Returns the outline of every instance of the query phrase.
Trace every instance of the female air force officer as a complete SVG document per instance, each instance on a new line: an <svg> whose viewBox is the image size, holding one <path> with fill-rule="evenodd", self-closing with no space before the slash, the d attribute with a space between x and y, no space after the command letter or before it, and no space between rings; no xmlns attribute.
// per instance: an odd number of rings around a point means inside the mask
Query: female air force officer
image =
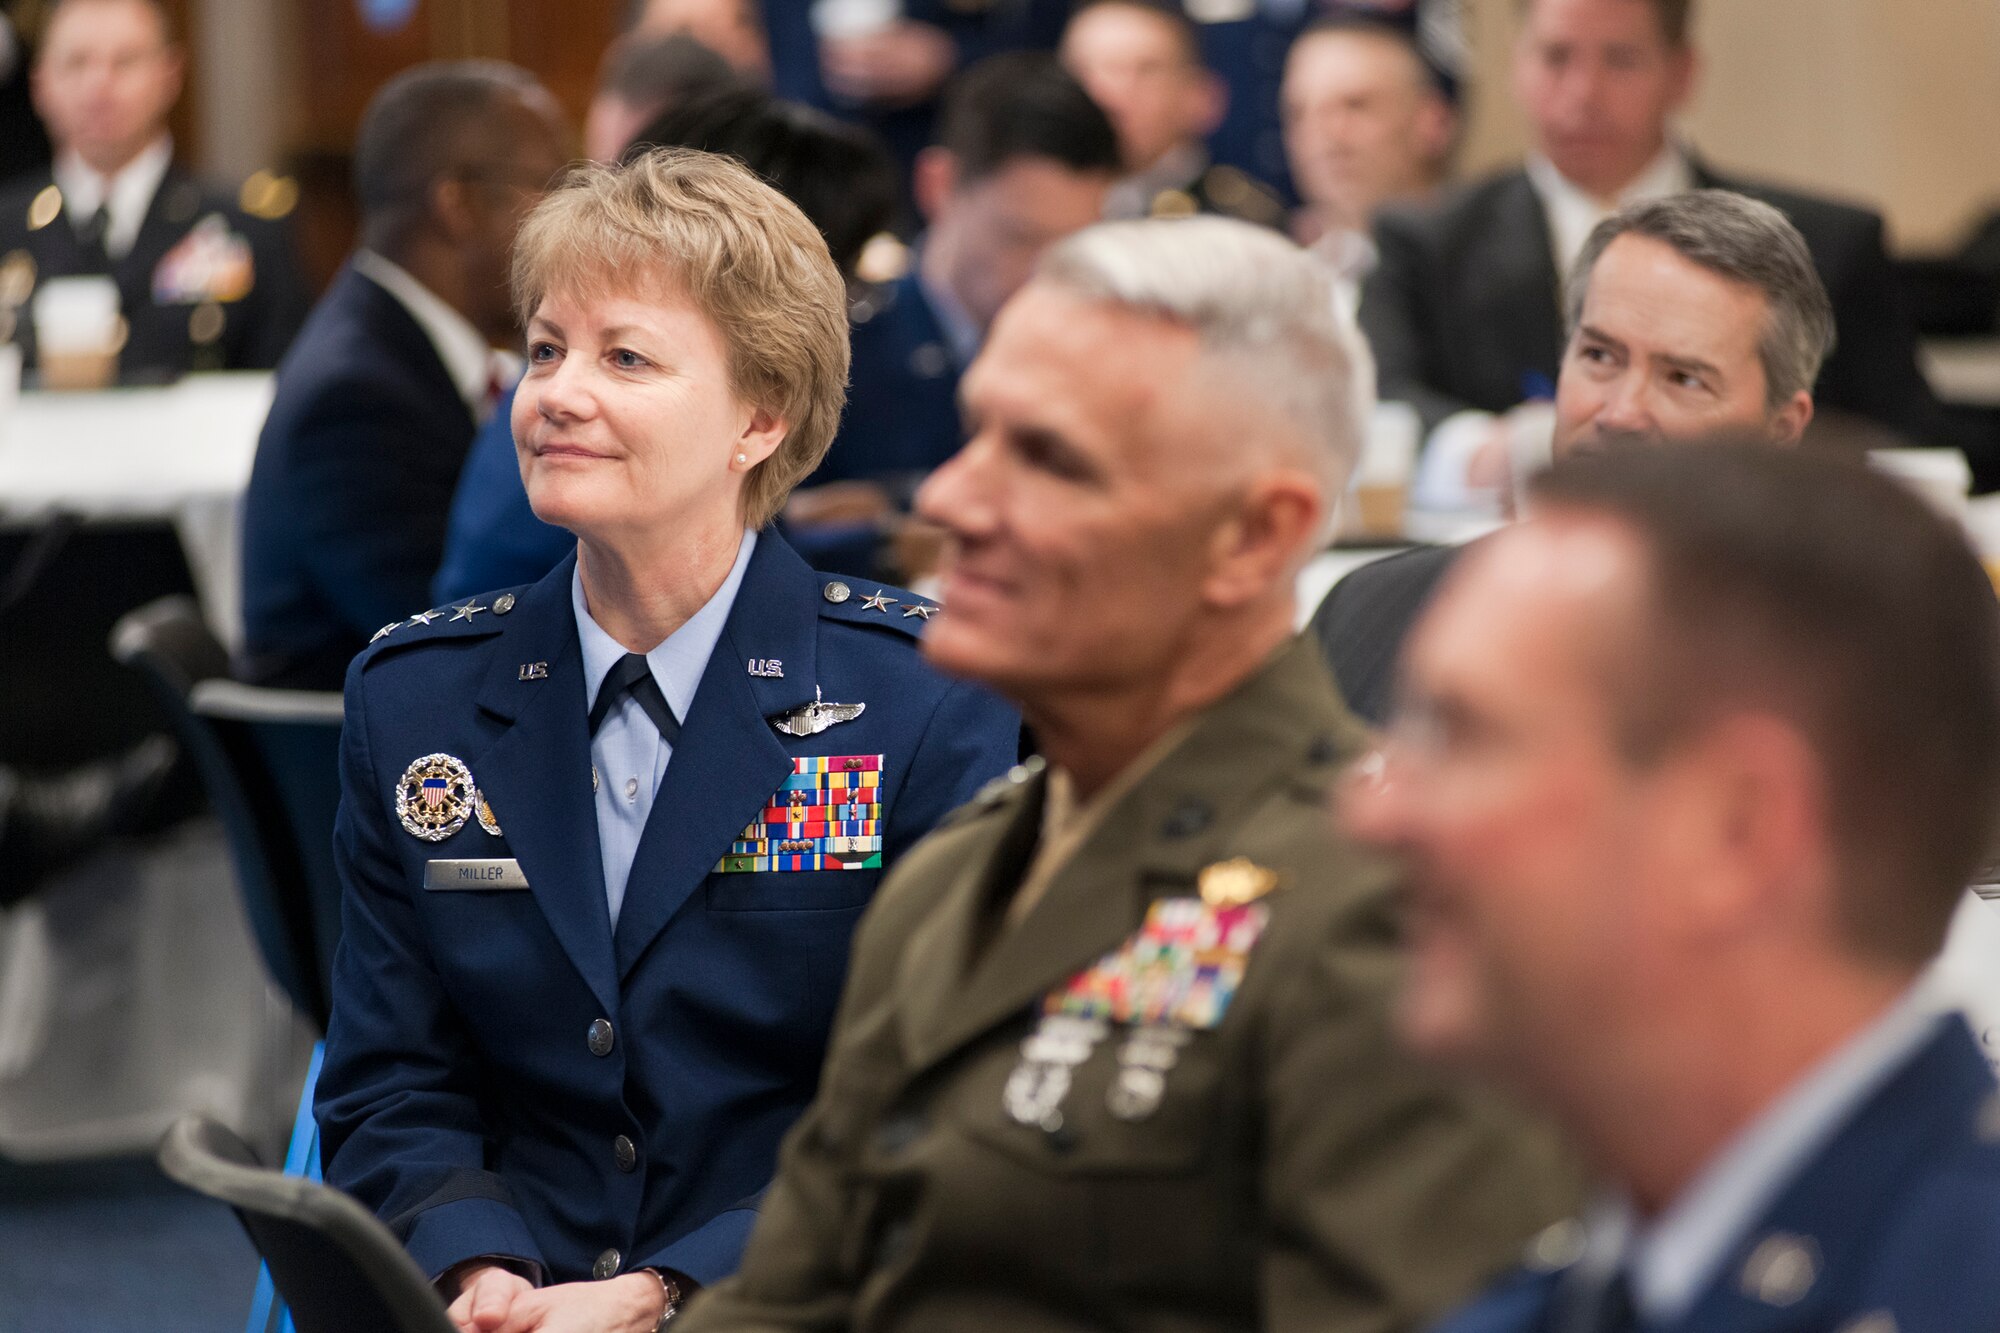
<svg viewBox="0 0 2000 1333"><path fill-rule="evenodd" d="M730 160L663 149L621 168L582 167L536 208L517 240L514 283L528 333L528 366L512 413L519 460L536 514L578 534L578 553L538 584L427 611L385 628L348 673L338 850L346 900L318 1112L327 1178L372 1206L443 1286L463 1327L653 1329L685 1289L733 1270L783 1133L811 1099L854 925L885 865L1016 757L1017 719L993 698L931 672L915 649L933 605L905 592L816 576L767 526L793 485L817 466L835 430L848 362L844 285L818 233L794 206Z"/></svg>

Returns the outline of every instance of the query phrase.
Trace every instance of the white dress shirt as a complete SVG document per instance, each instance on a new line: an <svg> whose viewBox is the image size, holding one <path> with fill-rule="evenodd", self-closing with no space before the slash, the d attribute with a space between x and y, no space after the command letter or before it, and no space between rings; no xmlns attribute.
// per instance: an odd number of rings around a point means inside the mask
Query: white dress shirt
<svg viewBox="0 0 2000 1333"><path fill-rule="evenodd" d="M172 160L172 141L163 134L117 173L108 178L91 169L73 151L59 154L52 168L52 177L62 195L64 210L72 227L80 228L103 207L108 215L104 244L107 255L115 261L123 259L135 245L149 209Z"/></svg>
<svg viewBox="0 0 2000 1333"><path fill-rule="evenodd" d="M482 421L492 406L494 385L512 383L520 370L521 358L491 347L484 336L455 308L427 288L409 272L377 252L363 248L354 253L352 267L388 292L422 329L475 420Z"/></svg>
<svg viewBox="0 0 2000 1333"><path fill-rule="evenodd" d="M612 927L616 927L633 861L673 750L642 706L628 693L607 713L591 743L595 808L604 880ZM757 540L756 532L745 530L732 569L710 599L678 629L645 654L649 669L676 718L685 725L696 690L734 603ZM582 655L587 708L594 703L610 670L629 652L590 617L579 567L572 576L572 601Z"/></svg>
<svg viewBox="0 0 2000 1333"><path fill-rule="evenodd" d="M1628 1274L1635 1308L1645 1323L1665 1326L1680 1321L1715 1283L1720 1269L1787 1187L1845 1126L1857 1110L1929 1040L1940 1021L1934 996L1918 985L1789 1089L1706 1165L1674 1202L1650 1222L1641 1220L1627 1198L1611 1194L1598 1202L1587 1217L1585 1253L1564 1280L1569 1289L1595 1294L1621 1268ZM1587 1312L1592 1301L1571 1303Z"/></svg>

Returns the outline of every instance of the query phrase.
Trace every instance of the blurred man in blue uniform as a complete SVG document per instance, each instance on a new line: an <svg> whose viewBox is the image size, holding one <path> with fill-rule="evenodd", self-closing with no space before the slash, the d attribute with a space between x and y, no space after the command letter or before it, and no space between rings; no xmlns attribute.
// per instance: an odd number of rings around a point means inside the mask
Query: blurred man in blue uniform
<svg viewBox="0 0 2000 1333"><path fill-rule="evenodd" d="M356 149L356 190L363 213L361 247L316 308L280 373L278 391L261 436L245 504L243 567L245 642L238 673L257 683L296 688L337 689L348 662L380 624L425 601L440 559L450 499L477 423L490 413L518 359L494 349L518 344L519 332L506 293L507 258L518 221L568 159L567 135L552 99L525 71L488 61L420 66L384 86L364 118Z"/></svg>
<svg viewBox="0 0 2000 1333"><path fill-rule="evenodd" d="M1476 1067L1544 1105L1569 1130L1604 1184L1597 1205L1534 1244L1530 1270L1442 1326L1447 1332L1821 1330L1943 1333L2000 1327L2000 1091L1961 1016L1940 1012L1919 980L1992 837L2000 796L2000 612L1965 534L1910 492L1854 461L1748 442L1698 448L1638 445L1568 460L1535 483L1525 519L1470 549L1417 629L1389 739L1347 792L1350 831L1408 859L1411 966L1400 1009L1404 1035L1425 1053Z"/></svg>
<svg viewBox="0 0 2000 1333"><path fill-rule="evenodd" d="M182 88L183 56L157 0L63 0L48 13L32 73L33 99L54 143L53 168L17 178L0 191L0 323L12 325L31 368L36 364L31 294L46 279L103 275L115 282L127 331L119 363L126 378L155 381L196 370L269 369L277 364L300 325L307 302L283 219L297 195L288 183L259 172L235 198L211 189L177 166L165 121Z"/></svg>
<svg viewBox="0 0 2000 1333"><path fill-rule="evenodd" d="M1226 113L1229 92L1207 67L1196 27L1179 8L1149 0L1089 0L1071 19L1058 55L1112 120L1119 137L1125 172L1108 193L1105 215L1109 219L1186 216L1198 212L1213 212L1269 226L1282 226L1287 212L1277 192L1236 167L1212 162L1205 140Z"/></svg>
<svg viewBox="0 0 2000 1333"><path fill-rule="evenodd" d="M854 306L852 385L841 430L825 462L786 512L802 544L820 565L866 575L876 572L876 533L893 533L921 480L956 451L965 437L957 403L958 382L1002 304L1025 282L1045 248L1100 218L1107 188L1121 169L1118 142L1110 121L1072 76L1046 54L1020 53L996 57L969 72L952 91L938 141L918 159L914 189L928 224L907 272Z"/></svg>

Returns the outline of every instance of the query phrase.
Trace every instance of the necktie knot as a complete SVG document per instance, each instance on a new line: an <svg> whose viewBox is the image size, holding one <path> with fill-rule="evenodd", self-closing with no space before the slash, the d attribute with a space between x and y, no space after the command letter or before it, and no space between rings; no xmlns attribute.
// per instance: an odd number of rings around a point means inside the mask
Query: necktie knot
<svg viewBox="0 0 2000 1333"><path fill-rule="evenodd" d="M647 714L663 738L669 745L676 744L681 725L652 674L646 656L629 652L618 661L606 675L588 715L589 732L594 737L605 719L622 698L629 694Z"/></svg>

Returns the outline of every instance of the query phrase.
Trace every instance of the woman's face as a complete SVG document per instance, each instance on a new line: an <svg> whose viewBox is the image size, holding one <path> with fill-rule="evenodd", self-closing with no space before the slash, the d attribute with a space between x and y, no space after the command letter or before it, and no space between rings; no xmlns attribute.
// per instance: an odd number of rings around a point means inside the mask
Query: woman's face
<svg viewBox="0 0 2000 1333"><path fill-rule="evenodd" d="M611 541L669 524L677 531L736 522L745 475L772 453L784 437L784 422L738 398L731 388L724 342L714 323L679 294L650 298L584 298L553 293L544 299L527 329L527 367L514 402L512 425L523 480L536 515L588 539Z"/></svg>

